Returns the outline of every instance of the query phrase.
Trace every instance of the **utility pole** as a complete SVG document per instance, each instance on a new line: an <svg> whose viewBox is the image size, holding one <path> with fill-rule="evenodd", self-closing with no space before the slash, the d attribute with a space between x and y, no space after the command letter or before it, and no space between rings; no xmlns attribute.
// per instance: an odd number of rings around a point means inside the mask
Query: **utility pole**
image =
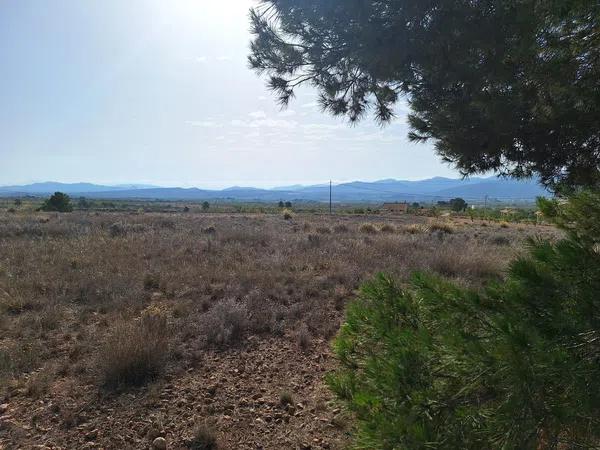
<svg viewBox="0 0 600 450"><path fill-rule="evenodd" d="M484 219L488 218L487 217L487 204L488 196L486 193L484 203Z"/></svg>
<svg viewBox="0 0 600 450"><path fill-rule="evenodd" d="M329 212L331 216L332 214L332 182L330 179L329 201Z"/></svg>

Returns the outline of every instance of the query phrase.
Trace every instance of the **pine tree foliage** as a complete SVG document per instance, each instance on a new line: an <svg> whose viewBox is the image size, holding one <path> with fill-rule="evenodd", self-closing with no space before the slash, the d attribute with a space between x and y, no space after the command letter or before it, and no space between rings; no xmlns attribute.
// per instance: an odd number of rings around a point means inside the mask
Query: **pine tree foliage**
<svg viewBox="0 0 600 450"><path fill-rule="evenodd" d="M329 379L330 386L358 417L355 447L362 449L571 449L600 447L600 249L600 195L586 192L573 196L568 203L540 201L541 210L566 231L566 237L558 242L531 240L529 253L512 264L505 282L492 284L482 292L475 292L426 274L416 274L407 288L401 288L383 274L363 286L359 297L348 309L347 318L334 345L341 366Z"/></svg>
<svg viewBox="0 0 600 450"><path fill-rule="evenodd" d="M44 211L70 212L73 210L70 198L67 194L60 192L55 192L51 197L44 202L40 209Z"/></svg>
<svg viewBox="0 0 600 450"><path fill-rule="evenodd" d="M439 154L466 174L494 171L517 177L526 177L537 173L549 187L562 183L577 186L599 185L600 178L600 2L596 0L264 0L251 12L252 28L255 37L251 45L250 67L269 76L268 86L278 95L281 104L287 105L299 85L306 84L318 88L322 110L357 121L370 111L380 123L393 119L395 106L403 96L411 108L409 137L416 141L432 140Z"/></svg>

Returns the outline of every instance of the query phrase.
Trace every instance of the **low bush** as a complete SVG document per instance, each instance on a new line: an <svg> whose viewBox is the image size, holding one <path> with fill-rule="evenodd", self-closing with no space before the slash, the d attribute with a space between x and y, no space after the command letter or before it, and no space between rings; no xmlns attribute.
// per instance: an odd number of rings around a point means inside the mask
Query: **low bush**
<svg viewBox="0 0 600 450"><path fill-rule="evenodd" d="M202 324L208 345L218 347L226 347L240 342L248 326L248 311L246 306L233 299L225 299L218 303L203 316Z"/></svg>
<svg viewBox="0 0 600 450"><path fill-rule="evenodd" d="M141 385L159 375L163 368L168 355L168 330L166 316L159 310L151 308L143 312L139 319L132 322L123 321L116 324L100 351L99 360L100 371L103 385L108 388L115 388L128 385L135 386Z"/></svg>
<svg viewBox="0 0 600 450"><path fill-rule="evenodd" d="M429 225L429 230L432 232L440 232L448 234L451 234L455 232L455 228L449 223L445 222L433 222L433 223Z"/></svg>
<svg viewBox="0 0 600 450"><path fill-rule="evenodd" d="M337 233L346 233L350 230L349 229L346 224L336 224L333 228L334 232Z"/></svg>
<svg viewBox="0 0 600 450"><path fill-rule="evenodd" d="M330 387L358 418L355 447L379 449L405 448L520 449L596 448L600 439L600 390L597 385L600 374L600 296L600 194L579 193L564 205L557 202L540 200L539 205L546 215L567 232L567 238L557 242L530 240L530 253L513 262L505 283L491 283L481 292L466 289L443 279L418 273L405 288L401 288L382 274L362 287L359 298L349 306L346 319L334 346L341 367L329 378Z"/></svg>
<svg viewBox="0 0 600 450"><path fill-rule="evenodd" d="M201 424L196 427L193 438L189 442L187 447L191 450L215 450L218 448L218 444L216 434L210 426L206 424Z"/></svg>
<svg viewBox="0 0 600 450"><path fill-rule="evenodd" d="M425 233L429 230L428 229L427 227L421 224L409 224L411 225L404 226L402 229L403 232L409 234L420 234Z"/></svg>
<svg viewBox="0 0 600 450"><path fill-rule="evenodd" d="M390 224L384 224L380 226L380 231L384 233L393 233L396 231L395 227Z"/></svg>
<svg viewBox="0 0 600 450"><path fill-rule="evenodd" d="M297 344L301 350L305 352L309 349L311 344L312 338L311 334L306 324L302 324L296 332L295 336Z"/></svg>
<svg viewBox="0 0 600 450"><path fill-rule="evenodd" d="M377 229L373 224L369 223L364 223L359 227L359 231L362 233L371 234L375 234L377 233Z"/></svg>

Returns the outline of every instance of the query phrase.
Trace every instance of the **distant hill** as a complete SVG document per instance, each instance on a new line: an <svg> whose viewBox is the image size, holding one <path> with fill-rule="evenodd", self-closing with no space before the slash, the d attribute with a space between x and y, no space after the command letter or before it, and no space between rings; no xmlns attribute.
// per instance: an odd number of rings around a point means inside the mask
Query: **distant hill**
<svg viewBox="0 0 600 450"><path fill-rule="evenodd" d="M511 202L531 202L538 196L550 196L535 180L516 180L493 177L483 178L456 179L436 177L430 179L415 181L386 179L373 182L354 181L333 186L333 198L335 202L431 201L446 200L456 197L461 197L470 202L480 202L487 196L489 200L497 200ZM225 200L250 202L299 201L312 201L323 202L329 200L329 185L325 184L305 186L299 185L266 189L236 186L221 190L207 190L195 188L159 187L148 185L128 185L110 186L81 183L70 184L50 182L18 186L0 187L0 196L21 196L26 195L45 196L56 191L64 192L72 196L84 196L90 198L116 199L171 200Z"/></svg>
<svg viewBox="0 0 600 450"><path fill-rule="evenodd" d="M106 192L112 191L133 190L151 188L157 186L129 184L113 186L92 184L90 183L69 183L47 182L17 186L10 186L0 187L0 195L8 193L31 194L29 195L44 194L50 194L58 191L63 192L68 194L79 193Z"/></svg>

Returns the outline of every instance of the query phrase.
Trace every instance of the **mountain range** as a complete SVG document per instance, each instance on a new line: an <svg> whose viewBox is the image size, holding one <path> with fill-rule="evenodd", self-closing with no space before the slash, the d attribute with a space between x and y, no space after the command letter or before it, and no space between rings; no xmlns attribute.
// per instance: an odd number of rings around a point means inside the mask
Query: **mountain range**
<svg viewBox="0 0 600 450"><path fill-rule="evenodd" d="M414 181L388 179L371 182L357 181L333 185L332 194L334 202L434 201L460 197L472 202L482 201L486 199L510 202L529 202L540 196L551 195L534 180L517 180L494 177L459 179L436 177L429 179ZM89 183L77 183L69 184L54 182L45 182L26 185L0 187L0 196L6 197L23 196L46 196L57 191L63 192L73 196L84 196L88 198L104 199L177 200L224 200L250 202L311 201L322 202L329 201L329 184L309 185L296 185L264 189L236 186L220 190L211 190L195 188L163 187L140 184L114 185L100 185Z"/></svg>

